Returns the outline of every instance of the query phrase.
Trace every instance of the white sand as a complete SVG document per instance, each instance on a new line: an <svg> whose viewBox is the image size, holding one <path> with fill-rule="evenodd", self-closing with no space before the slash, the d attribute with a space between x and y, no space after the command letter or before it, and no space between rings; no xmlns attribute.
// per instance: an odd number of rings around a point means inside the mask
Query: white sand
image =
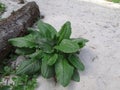
<svg viewBox="0 0 120 90"><path fill-rule="evenodd" d="M69 86L65 88L58 84L56 86L53 80L54 79L47 80L41 77L38 78L39 86L37 90L120 90L120 39L120 5L118 4L114 4L110 2L107 2L103 0L26 0L29 1L36 1L40 8L41 12L45 17L44 21L50 23L54 26L59 30L61 25L68 20L71 21L73 30L72 37L81 37L81 36L90 40L85 48L83 48L80 54L80 57L86 67L86 69L84 72L80 72L81 79L82 80L78 83L72 81ZM12 2L9 0L0 0L0 1L5 2L5 3L8 7L7 12L2 16L4 17L8 16L12 10L15 10L21 6L16 3L18 2Z"/></svg>

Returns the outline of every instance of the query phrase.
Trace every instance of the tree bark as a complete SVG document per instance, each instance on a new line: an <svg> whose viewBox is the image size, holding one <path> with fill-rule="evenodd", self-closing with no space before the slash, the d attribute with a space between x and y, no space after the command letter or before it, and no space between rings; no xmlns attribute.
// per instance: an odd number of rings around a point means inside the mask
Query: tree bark
<svg viewBox="0 0 120 90"><path fill-rule="evenodd" d="M30 2L28 3L24 6L18 10L14 12L7 18L1 21L0 22L0 63L12 49L12 46L8 43L8 39L18 37L24 35L26 32L28 27L31 27L34 23L40 16L40 13L38 5L34 2Z"/></svg>

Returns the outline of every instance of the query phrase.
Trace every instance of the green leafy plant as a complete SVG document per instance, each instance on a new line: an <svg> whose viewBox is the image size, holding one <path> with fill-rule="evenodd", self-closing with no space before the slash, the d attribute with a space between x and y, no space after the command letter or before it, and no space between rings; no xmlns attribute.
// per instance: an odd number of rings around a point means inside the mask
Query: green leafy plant
<svg viewBox="0 0 120 90"><path fill-rule="evenodd" d="M117 3L120 3L120 0L107 0L109 1Z"/></svg>
<svg viewBox="0 0 120 90"><path fill-rule="evenodd" d="M24 55L26 58L26 60L20 63L20 64L16 70L16 74L19 75L27 74L28 75L41 74L45 78L49 78L54 77L56 78L58 83L59 83L65 87L66 86L70 83L71 79L78 82L80 79L78 71L82 71L85 69L84 65L81 61L77 55L77 51L78 53L82 47L83 48L84 47L86 42L88 42L88 40L87 39L79 38L70 38L71 34L71 23L68 21L62 26L59 32L57 32L55 28L49 24L41 21L37 21L39 22L37 23L38 29L36 30L32 28L28 28L29 34L23 37L13 38L14 39L9 39L9 43L10 43L17 48L15 52L19 55Z"/></svg>
<svg viewBox="0 0 120 90"><path fill-rule="evenodd" d="M35 77L31 78L27 75L24 75L15 77L12 78L14 82L14 84L13 85L9 85L11 86L11 90L34 90L36 88L37 84L36 78Z"/></svg>
<svg viewBox="0 0 120 90"><path fill-rule="evenodd" d="M0 82L1 83L0 86L0 90L34 90L36 88L37 84L36 77L32 77L32 78L27 75L23 75L21 76L16 76L12 78L12 79L14 83L8 84L2 84L2 82Z"/></svg>

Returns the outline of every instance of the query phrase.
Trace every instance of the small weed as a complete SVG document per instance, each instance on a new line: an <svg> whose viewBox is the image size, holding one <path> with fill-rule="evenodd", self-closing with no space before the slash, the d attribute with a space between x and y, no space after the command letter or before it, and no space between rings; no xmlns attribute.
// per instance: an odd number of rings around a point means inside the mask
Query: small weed
<svg viewBox="0 0 120 90"><path fill-rule="evenodd" d="M109 1L117 3L120 3L120 0L107 0Z"/></svg>

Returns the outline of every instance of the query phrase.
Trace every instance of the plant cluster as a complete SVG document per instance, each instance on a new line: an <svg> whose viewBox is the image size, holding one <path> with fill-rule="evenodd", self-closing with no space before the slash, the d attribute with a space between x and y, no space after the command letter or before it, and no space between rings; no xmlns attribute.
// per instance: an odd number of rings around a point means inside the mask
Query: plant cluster
<svg viewBox="0 0 120 90"><path fill-rule="evenodd" d="M109 1L117 3L120 3L120 0L107 0Z"/></svg>
<svg viewBox="0 0 120 90"><path fill-rule="evenodd" d="M32 77L31 79L28 75L23 75L21 76L16 76L12 77L12 79L13 83L8 84L9 80L11 79L10 76L5 76L4 79L1 79L0 84L0 90L34 90L36 88L37 84L36 77ZM4 80L4 84L3 82Z"/></svg>
<svg viewBox="0 0 120 90"><path fill-rule="evenodd" d="M78 70L81 71L82 71L85 69L84 65L81 61L77 55L77 54L80 50L80 49L84 47L86 42L88 42L88 40L87 39L79 38L70 38L71 34L71 23L68 21L62 26L59 32L57 32L55 28L49 24L41 21L38 21L37 25L38 29L29 28L28 30L29 34L23 37L13 38L14 39L9 39L9 43L16 47L15 53L19 55L23 55L26 59L20 63L16 69L16 70L15 74L18 76L26 75L30 76L37 75L41 74L43 77L48 79L52 77L56 79L56 81L62 85L63 87L67 86L70 82L72 80L79 82L80 80L80 78Z"/></svg>

